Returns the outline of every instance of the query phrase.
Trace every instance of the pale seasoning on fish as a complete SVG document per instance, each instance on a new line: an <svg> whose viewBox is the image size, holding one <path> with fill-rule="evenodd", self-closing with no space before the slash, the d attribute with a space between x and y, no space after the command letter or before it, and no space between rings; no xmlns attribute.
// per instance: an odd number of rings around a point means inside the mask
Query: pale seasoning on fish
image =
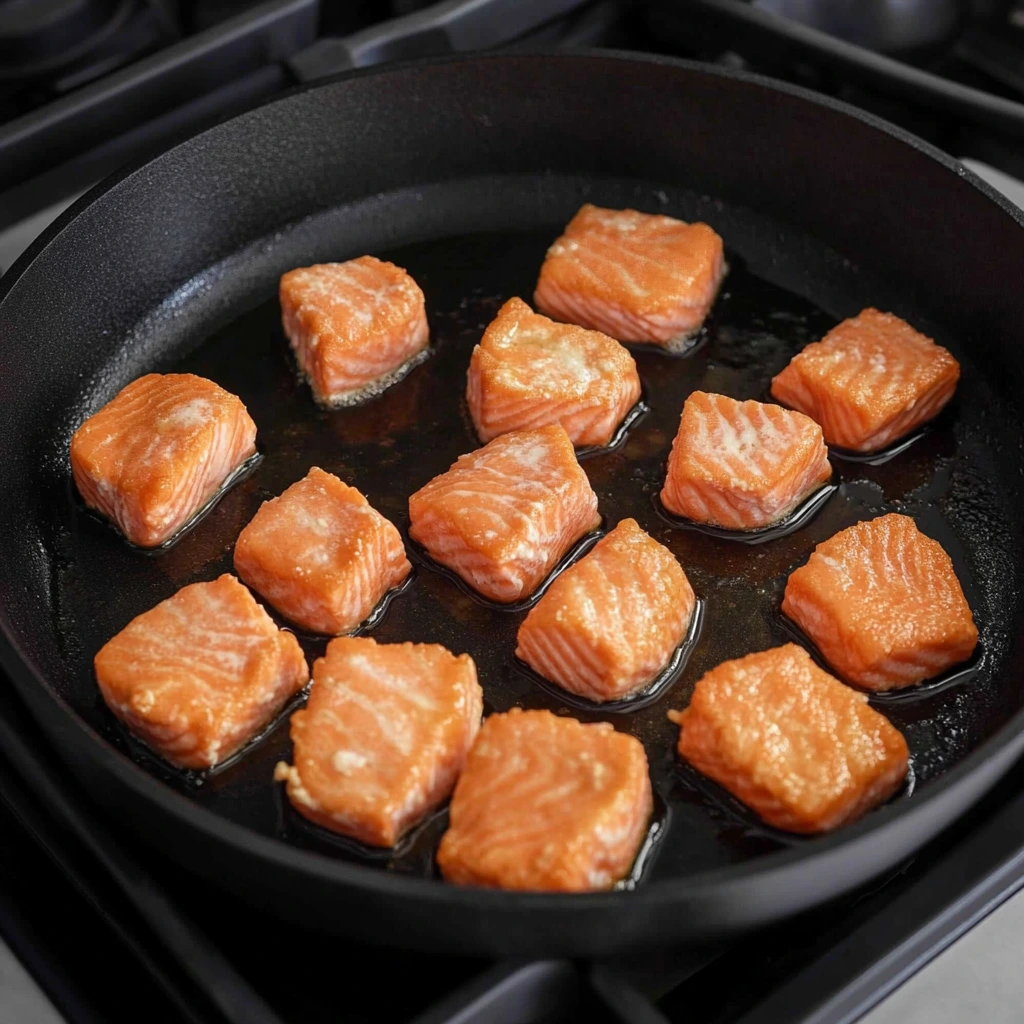
<svg viewBox="0 0 1024 1024"><path fill-rule="evenodd" d="M599 702L623 699L657 678L686 636L697 602L684 570L672 553L642 530L634 519L625 519L598 542L590 552L559 575L520 625L516 654L536 672L574 694Z"/></svg>
<svg viewBox="0 0 1024 1024"><path fill-rule="evenodd" d="M426 356L429 337L424 295L406 270L368 255L342 263L329 263L294 269L281 277L279 292L284 330L317 402L328 407L351 405L378 394L397 381Z"/></svg>
<svg viewBox="0 0 1024 1024"><path fill-rule="evenodd" d="M908 770L908 748L904 738L883 715L868 705L866 695L851 689L818 667L803 648L789 644L722 663L698 680L688 708L668 715L679 727L678 752L683 759L727 789L771 826L796 833L822 833L852 821L889 798L901 787Z"/></svg>
<svg viewBox="0 0 1024 1024"><path fill-rule="evenodd" d="M534 428L554 423L562 425L575 446L607 446L622 421L640 399L641 385L633 357L617 341L601 333L554 321L533 311L520 298L505 302L473 351L467 378L467 403L478 435L484 443L507 431Z"/></svg>
<svg viewBox="0 0 1024 1024"><path fill-rule="evenodd" d="M575 456L571 440L559 424L532 430L509 432L457 460L448 471L434 478L409 498L410 535L438 563L449 568L484 597L500 603L512 603L530 596L575 542L600 524L597 498Z"/></svg>
<svg viewBox="0 0 1024 1024"><path fill-rule="evenodd" d="M231 756L272 721L289 699L302 689L309 677L305 658L294 634L280 629L244 586L227 573L214 581L192 584L135 618L95 655L96 678L105 703L136 737L177 767L200 770L211 768Z"/></svg>
<svg viewBox="0 0 1024 1024"><path fill-rule="evenodd" d="M737 530L761 529L786 517L798 505L830 479L832 472L820 427L810 417L777 406L750 400L741 402L725 396L696 391L687 398L670 455L661 500L666 511L697 522Z"/></svg>
<svg viewBox="0 0 1024 1024"><path fill-rule="evenodd" d="M325 656L314 663L310 697L305 708L292 714L290 729L294 747L293 764L278 763L274 779L285 782L291 806L315 824L372 846L390 847L449 796L480 726L483 696L470 655L455 656L439 644L377 644L372 638L339 638L329 642Z"/></svg>
<svg viewBox="0 0 1024 1024"><path fill-rule="evenodd" d="M817 546L806 563L789 576L781 608L809 636L833 669L844 679L864 689L876 691L909 686L938 675L973 655L979 635L950 557L937 541L920 532L912 517L890 514L846 528Z"/></svg>
<svg viewBox="0 0 1024 1024"><path fill-rule="evenodd" d="M836 326L820 341L806 346L772 382L772 393L779 401L812 417L821 425L827 444L859 452L873 452L883 449L935 417L953 397L960 374L959 364L948 351L895 315L870 308Z"/></svg>
<svg viewBox="0 0 1024 1024"><path fill-rule="evenodd" d="M702 325L714 301L726 271L722 240L712 228L702 223L688 223L662 215L651 215L632 210L611 210L587 204L580 209L548 251L536 286L535 301L540 311L553 318L600 331L623 342L652 342L673 351L682 349Z"/></svg>
<svg viewBox="0 0 1024 1024"><path fill-rule="evenodd" d="M315 466L306 477L290 486L279 496L264 503L237 539L233 562L238 575L292 623L313 632L337 635L352 630L368 618L385 595L409 575L411 568L398 529L371 506L365 497L355 488Z"/></svg>
<svg viewBox="0 0 1024 1024"><path fill-rule="evenodd" d="M519 890L578 892L609 889L629 873L650 826L654 801L643 744L606 723L585 724L544 711L513 710L486 718L454 792L449 813L450 825L438 848L437 861L446 880L464 885Z"/></svg>
<svg viewBox="0 0 1024 1024"><path fill-rule="evenodd" d="M114 522L131 543L150 549L173 539L204 509L232 477L255 453L256 427L241 400L213 382L192 374L152 374L136 379L78 428L71 440L70 461L75 483L86 504Z"/></svg>

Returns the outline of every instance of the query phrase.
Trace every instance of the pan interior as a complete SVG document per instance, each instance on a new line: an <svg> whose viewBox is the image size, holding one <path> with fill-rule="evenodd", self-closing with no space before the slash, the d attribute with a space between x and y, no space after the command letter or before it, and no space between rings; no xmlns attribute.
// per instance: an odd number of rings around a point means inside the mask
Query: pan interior
<svg viewBox="0 0 1024 1024"><path fill-rule="evenodd" d="M822 540L850 524L891 510L909 514L950 552L981 632L980 653L968 674L951 685L876 704L909 739L916 789L894 799L911 800L998 728L1022 706L1021 690L1006 668L1019 602L1020 501L1014 491L1021 416L993 373L971 361L971 338L952 336L922 308L907 304L897 284L850 264L824 244L748 210L657 182L551 176L479 178L390 194L322 213L224 260L174 295L129 334L122 354L99 378L83 382L78 404L45 438L63 482L42 523L52 622L61 646L60 695L107 741L196 802L259 833L381 869L432 877L434 848L445 823L442 811L391 856L371 857L302 825L288 812L272 779L274 763L291 755L284 721L238 761L201 780L170 771L128 739L101 702L90 669L95 651L133 617L185 585L230 571L234 539L262 503L317 465L361 489L375 507L405 531L408 495L477 444L462 398L470 350L501 303L515 294L529 300L545 250L577 206L586 201L708 221L725 239L731 269L696 350L682 358L634 347L649 410L616 451L592 455L583 462L609 527L629 515L678 556L705 608L703 633L681 676L657 701L633 712L606 714L574 708L517 670L513 657L516 631L525 614L488 608L424 564L372 632L378 641L434 641L475 658L489 711L516 705L612 723L643 741L666 822L643 882L749 860L797 844L814 844L763 828L742 807L677 762L667 710L684 706L698 677L718 662L791 639L778 610L786 575ZM771 377L803 346L868 304L898 313L951 349L964 371L954 403L918 441L881 466L833 459L839 489L805 527L773 541L752 546L668 525L653 507L684 398L695 389L764 400ZM132 549L80 504L67 475L66 452L71 429L130 380L147 370L198 372L242 397L258 427L262 462L171 549L150 556ZM356 257L367 251L407 267L426 293L434 353L404 380L365 406L328 412L317 409L297 376L280 324L276 278L292 266ZM326 639L302 637L309 658L322 654Z"/></svg>

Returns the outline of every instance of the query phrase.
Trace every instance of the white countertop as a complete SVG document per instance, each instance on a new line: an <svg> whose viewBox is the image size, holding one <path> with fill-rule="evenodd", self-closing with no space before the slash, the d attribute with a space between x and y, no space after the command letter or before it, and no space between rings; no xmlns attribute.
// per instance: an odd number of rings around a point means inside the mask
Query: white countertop
<svg viewBox="0 0 1024 1024"><path fill-rule="evenodd" d="M1005 1024L1020 1024L1024 1016L1024 893L1018 892L912 977L874 1009L861 1018L861 1024Z"/></svg>
<svg viewBox="0 0 1024 1024"><path fill-rule="evenodd" d="M31 977L0 939L0 1019L11 1024L63 1024L63 1019L53 1007Z"/></svg>

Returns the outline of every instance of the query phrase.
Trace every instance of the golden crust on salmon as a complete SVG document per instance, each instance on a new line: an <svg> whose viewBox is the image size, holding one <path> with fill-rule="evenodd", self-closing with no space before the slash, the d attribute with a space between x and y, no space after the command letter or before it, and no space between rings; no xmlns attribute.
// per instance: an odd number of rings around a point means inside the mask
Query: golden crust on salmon
<svg viewBox="0 0 1024 1024"><path fill-rule="evenodd" d="M459 459L448 471L436 477L409 498L410 535L438 563L451 569L482 595L497 602L511 603L530 596L577 540L600 524L596 497L586 475L577 462L571 440L559 424L533 430L509 432Z"/></svg>
<svg viewBox="0 0 1024 1024"><path fill-rule="evenodd" d="M559 239L548 250L535 291L536 308L554 318L597 330L621 341L654 343L672 350L681 348L700 328L713 303L726 270L722 239L705 223L690 224L662 215L650 215L631 210L610 210L586 204L574 216Z"/></svg>
<svg viewBox="0 0 1024 1024"><path fill-rule="evenodd" d="M97 682L107 706L141 740L175 766L200 770L210 768L228 758L273 720L284 704L308 682L308 667L295 635L279 629L267 613L232 575L225 574L214 581L190 585L136 618L99 650L94 659Z"/></svg>
<svg viewBox="0 0 1024 1024"><path fill-rule="evenodd" d="M832 473L820 426L807 416L778 406L754 401L740 402L727 397L697 391L686 400L671 451L661 501L669 512L699 522L737 530L759 529L780 520L829 479Z"/></svg>
<svg viewBox="0 0 1024 1024"><path fill-rule="evenodd" d="M509 430L529 429L553 423L561 424L576 446L606 446L621 422L640 398L640 382L633 357L616 340L598 332L555 322L531 310L520 298L512 298L503 305L472 353L467 381L467 403L479 437L484 443Z"/></svg>
<svg viewBox="0 0 1024 1024"><path fill-rule="evenodd" d="M342 263L330 263L295 269L282 276L279 290L284 331L319 404L329 407L347 406L384 391L426 355L429 333L423 293L406 270L368 255Z"/></svg>
<svg viewBox="0 0 1024 1024"><path fill-rule="evenodd" d="M70 458L75 484L87 504L115 523L130 542L145 548L157 547L173 538L207 505L234 472L255 453L256 427L241 401L211 381L191 374L153 374L136 379L78 428L71 440Z"/></svg>
<svg viewBox="0 0 1024 1024"><path fill-rule="evenodd" d="M772 382L772 395L782 402L809 415L821 425L828 444L860 452L881 450L937 415L954 394L960 374L959 364L948 351L895 315L869 308L834 327L823 339L804 348Z"/></svg>
<svg viewBox="0 0 1024 1024"><path fill-rule="evenodd" d="M455 790L450 809L450 826L441 842L436 859L446 879L459 884L515 890L566 891L606 890L628 874L648 830L654 804L644 748L635 738L615 731L609 723L585 724L544 711L512 710L505 714L493 714L485 720Z"/></svg>
<svg viewBox="0 0 1024 1024"><path fill-rule="evenodd" d="M893 795L903 783L908 768L908 749L904 737L879 713L868 705L866 695L849 688L819 668L802 648L791 644L721 663L697 682L689 707L668 717L680 726L678 753L698 770L718 782L772 826L797 833L821 833L854 820Z"/></svg>
<svg viewBox="0 0 1024 1024"><path fill-rule="evenodd" d="M938 542L921 533L911 517L889 514L845 529L817 546L806 564L789 575L781 610L801 627L842 679L874 692L908 686L937 675L972 655L979 635L950 558Z"/></svg>
<svg viewBox="0 0 1024 1024"><path fill-rule="evenodd" d="M575 694L597 702L622 699L656 678L687 634L696 601L686 574L671 552L644 532L633 519L625 519L586 555L559 575L520 626L516 654L538 673Z"/></svg>
<svg viewBox="0 0 1024 1024"><path fill-rule="evenodd" d="M279 496L264 503L238 537L234 553L234 566L239 576L291 622L313 632L337 635L356 628L367 618L388 591L402 582L411 570L400 534L394 525L378 513L358 490L314 466L305 478L291 485Z"/></svg>
<svg viewBox="0 0 1024 1024"><path fill-rule="evenodd" d="M316 824L373 846L393 847L402 835L448 798L479 729L482 712L482 694L473 660L466 653L457 657L440 645L407 643L379 645L371 638L337 638L328 644L326 656L315 661L308 705L290 718L295 764L278 763L274 779L286 782L286 792L296 810Z"/></svg>

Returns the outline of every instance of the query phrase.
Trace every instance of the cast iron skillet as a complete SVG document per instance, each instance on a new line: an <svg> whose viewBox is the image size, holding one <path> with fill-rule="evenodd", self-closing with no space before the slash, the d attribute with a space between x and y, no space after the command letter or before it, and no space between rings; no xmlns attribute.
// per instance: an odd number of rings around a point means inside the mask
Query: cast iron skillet
<svg viewBox="0 0 1024 1024"><path fill-rule="evenodd" d="M1024 233L1020 215L946 156L864 114L778 83L680 62L605 54L561 56L509 54L401 66L312 86L226 123L97 188L59 221L0 282L0 465L0 617L3 666L42 726L100 801L173 857L268 908L318 926L375 940L478 952L597 955L659 942L708 939L777 918L844 892L891 867L952 821L1008 767L1024 746L1020 596L1022 561L1020 381L1024 364ZM100 703L90 672L91 655L116 629L185 583L227 570L234 538L258 505L317 463L351 480L404 529L406 495L476 444L460 406L466 360L481 328L504 297L529 294L545 247L583 200L708 220L725 237L732 271L699 348L683 360L637 350L649 412L618 450L585 460L608 525L630 514L676 551L707 608L703 634L682 675L660 701L642 710L605 716L646 742L664 828L635 890L575 897L462 890L434 879L430 852L444 821L436 817L392 859L374 860L296 824L270 781L274 761L289 752L283 724L236 764L202 781L175 775L129 742ZM675 760L666 708L683 706L697 677L716 662L787 639L777 608L785 577L819 541L845 525L890 509L906 511L950 549L981 628L980 657L951 684L878 704L909 736L916 784L861 822L821 839L793 839L771 831ZM835 461L840 488L808 526L769 543L749 545L670 528L651 504L684 397L695 387L755 398L793 353L836 321L871 303L900 313L953 349L965 368L957 400L926 434L884 465ZM144 370L193 368L241 394L259 426L263 463L170 551L143 556L83 509L68 480L67 439L80 420ZM277 276L288 267L370 252L408 265L426 291L436 354L384 397L356 411L319 413L293 375L274 300ZM484 607L423 565L373 633L381 640L436 640L476 657L491 711L519 703L592 718L518 673L510 659L518 616ZM314 655L324 640L303 640Z"/></svg>

